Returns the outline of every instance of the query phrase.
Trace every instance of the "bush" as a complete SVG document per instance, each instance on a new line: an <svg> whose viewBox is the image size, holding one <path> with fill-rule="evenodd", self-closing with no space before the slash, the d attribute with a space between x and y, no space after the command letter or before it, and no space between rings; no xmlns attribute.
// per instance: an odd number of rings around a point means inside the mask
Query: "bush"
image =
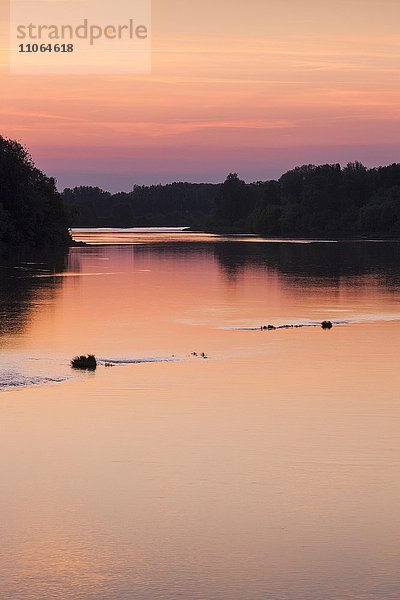
<svg viewBox="0 0 400 600"><path fill-rule="evenodd" d="M97 364L96 359L94 355L88 354L90 355L82 355L74 357L71 362L71 367L76 369L87 370L92 370L92 371L96 370Z"/></svg>

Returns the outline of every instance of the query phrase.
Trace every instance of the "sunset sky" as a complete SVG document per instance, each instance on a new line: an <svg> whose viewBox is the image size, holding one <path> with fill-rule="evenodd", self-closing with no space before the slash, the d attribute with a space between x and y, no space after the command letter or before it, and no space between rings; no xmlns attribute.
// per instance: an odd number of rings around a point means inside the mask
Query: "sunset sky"
<svg viewBox="0 0 400 600"><path fill-rule="evenodd" d="M212 0L193 2L182 0L152 0L152 34L153 54L151 75L53 76L10 75L8 64L8 16L3 5L1 56L0 134L20 140L29 147L38 166L57 178L59 187L79 185L98 185L111 191L128 190L135 184L179 181L222 181L229 171L236 171L247 181L275 178L290 168L305 163L342 162L360 160L369 166L400 161L400 4L395 0L337 0L333 3L313 0L250 0L243 2Z"/></svg>

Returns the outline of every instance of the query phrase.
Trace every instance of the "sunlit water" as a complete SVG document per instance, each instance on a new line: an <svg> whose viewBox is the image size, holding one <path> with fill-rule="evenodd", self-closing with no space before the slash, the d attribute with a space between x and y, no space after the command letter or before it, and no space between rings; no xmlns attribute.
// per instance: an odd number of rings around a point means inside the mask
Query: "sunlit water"
<svg viewBox="0 0 400 600"><path fill-rule="evenodd" d="M400 244L396 242L275 241L249 237L220 237L172 230L79 230L74 236L95 245L71 249L66 261L61 257L15 257L0 262L1 539L0 597L7 599L145 599L398 600L400 596L400 479L399 343L400 339ZM73 355L94 352L101 361L96 373L76 373L68 366ZM261 331L261 325L304 325L304 327ZM318 324L323 320L335 322L332 330L324 332Z"/></svg>

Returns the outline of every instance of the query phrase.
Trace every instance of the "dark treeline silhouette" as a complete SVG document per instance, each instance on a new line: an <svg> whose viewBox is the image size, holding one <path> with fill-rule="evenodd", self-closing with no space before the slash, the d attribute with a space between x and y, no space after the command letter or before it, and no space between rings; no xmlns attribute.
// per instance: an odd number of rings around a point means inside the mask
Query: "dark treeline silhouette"
<svg viewBox="0 0 400 600"><path fill-rule="evenodd" d="M67 220L61 196L56 189L55 180L44 175L40 170L36 168L28 151L16 141L6 139L0 136L0 253L16 247L36 248L63 245L67 245L70 240Z"/></svg>
<svg viewBox="0 0 400 600"><path fill-rule="evenodd" d="M400 164L369 169L356 161L343 168L338 164L316 166L310 165L301 166L287 172L277 180L247 184L235 174L230 174L223 184L200 184L180 183L152 186L135 186L131 192L112 195L98 188L84 187L64 190L63 195L65 205L70 215L73 226L111 226L118 227L141 226L184 226L211 231L238 232L250 232L272 236L316 237L373 235L400 236Z"/></svg>
<svg viewBox="0 0 400 600"><path fill-rule="evenodd" d="M122 192L113 195L96 187L77 187L73 189L66 188L63 193L64 204L69 214L73 226L92 227L110 226L117 227L144 226L204 226L211 212L220 185L210 184L172 183L167 185L135 186L131 192L127 193Z"/></svg>

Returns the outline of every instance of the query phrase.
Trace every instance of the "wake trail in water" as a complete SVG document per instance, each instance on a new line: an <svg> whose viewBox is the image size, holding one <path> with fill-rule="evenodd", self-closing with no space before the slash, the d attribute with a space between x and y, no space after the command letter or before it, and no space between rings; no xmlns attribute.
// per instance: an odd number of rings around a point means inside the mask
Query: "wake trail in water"
<svg viewBox="0 0 400 600"><path fill-rule="evenodd" d="M173 356L171 357L137 357L129 358L131 357L113 358L98 358L96 362L100 365L104 365L108 364L115 365L124 365L137 364L154 363L175 362L183 359L183 357L177 356Z"/></svg>
<svg viewBox="0 0 400 600"><path fill-rule="evenodd" d="M71 374L65 375L65 368L70 363L60 359L60 373L50 376L46 374L25 374L18 370L11 368L0 372L0 391L11 389L23 388L63 382L82 376L82 372L79 372L71 370ZM153 357L139 357L122 357L98 358L97 361L98 366L117 366L152 363L161 363L181 361L187 359L187 356ZM41 361L40 357L29 357L28 360L33 361Z"/></svg>
<svg viewBox="0 0 400 600"><path fill-rule="evenodd" d="M71 377L54 377L38 376L24 375L20 373L14 373L16 372L8 373L0 373L0 390L24 388L33 386L37 386L55 383L60 383L68 380Z"/></svg>
<svg viewBox="0 0 400 600"><path fill-rule="evenodd" d="M321 327L323 321L305 321L303 322L299 322L287 324L271 324L256 326L234 327L224 327L220 329L234 331L272 331L282 329L295 329L309 327ZM330 320L333 325L373 324L372 323L400 322L400 315L389 315L385 316L379 315L366 315L353 318Z"/></svg>

